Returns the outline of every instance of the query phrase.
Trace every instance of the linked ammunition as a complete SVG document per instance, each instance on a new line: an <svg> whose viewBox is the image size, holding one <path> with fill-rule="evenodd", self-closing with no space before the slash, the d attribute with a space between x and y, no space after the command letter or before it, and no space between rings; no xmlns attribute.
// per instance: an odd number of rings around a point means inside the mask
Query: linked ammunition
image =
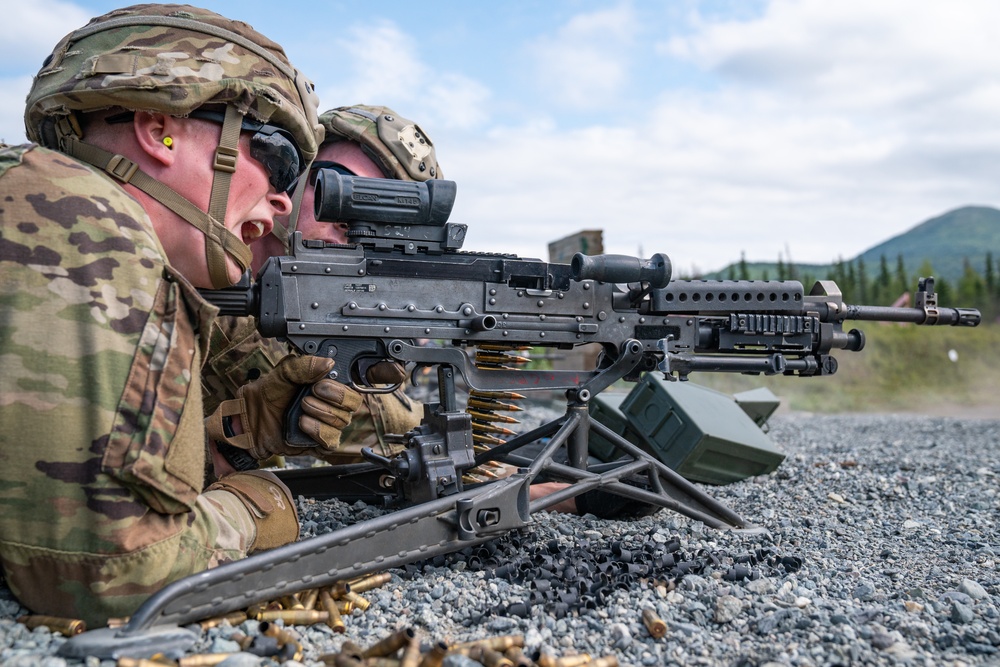
<svg viewBox="0 0 1000 667"><path fill-rule="evenodd" d="M481 433L473 432L472 436L474 443L483 443L487 445L499 446L506 443L506 441L498 438ZM490 449L488 447L481 448L484 450Z"/></svg>
<svg viewBox="0 0 1000 667"><path fill-rule="evenodd" d="M310 625L318 623L326 623L330 615L326 611L297 609L284 609L282 610L272 610L261 612L256 619L265 622L272 622L277 620L281 620L287 625Z"/></svg>
<svg viewBox="0 0 1000 667"><path fill-rule="evenodd" d="M319 595L322 608L327 611L328 615L327 625L335 632L340 633L346 632L346 627L338 608L329 591L325 589L320 591Z"/></svg>
<svg viewBox="0 0 1000 667"><path fill-rule="evenodd" d="M500 352L496 353L477 351L475 355L475 364L504 364L509 363L522 365L529 363L531 359L527 357Z"/></svg>
<svg viewBox="0 0 1000 667"><path fill-rule="evenodd" d="M525 400L526 396L518 393L506 391L489 391L471 390L470 395L475 397L500 400Z"/></svg>
<svg viewBox="0 0 1000 667"><path fill-rule="evenodd" d="M224 622L229 622L230 625L235 626L248 619L247 613L242 611L235 611L225 615L204 620L198 623L202 630L205 630L219 626Z"/></svg>
<svg viewBox="0 0 1000 667"><path fill-rule="evenodd" d="M642 619L644 624L652 637L658 639L663 637L666 633L667 627L665 622L656 616L654 611L648 607L642 610Z"/></svg>
<svg viewBox="0 0 1000 667"><path fill-rule="evenodd" d="M468 400L468 407L482 410L515 412L525 410L521 407L513 404L490 399L482 399L471 397Z"/></svg>
<svg viewBox="0 0 1000 667"><path fill-rule="evenodd" d="M478 420L489 423L495 422L513 424L519 424L520 421L512 417L469 409L468 408L467 412L474 420Z"/></svg>
<svg viewBox="0 0 1000 667"><path fill-rule="evenodd" d="M86 630L86 625L84 621L80 619L73 619L42 615L26 615L18 618L17 622L22 624L30 629L34 629L38 627L46 627L53 633L57 632L67 637L71 637L80 634Z"/></svg>
<svg viewBox="0 0 1000 667"><path fill-rule="evenodd" d="M490 423L481 421L474 421L472 425L473 432L478 431L484 433L494 433L502 435L513 436L518 434L510 429Z"/></svg>
<svg viewBox="0 0 1000 667"><path fill-rule="evenodd" d="M415 630L410 627L406 627L397 631L361 652L362 658L391 656L414 640L416 636Z"/></svg>
<svg viewBox="0 0 1000 667"><path fill-rule="evenodd" d="M448 652L449 648L448 644L438 640L431 648L428 652L424 654L419 664L419 667L441 667L444 658Z"/></svg>
<svg viewBox="0 0 1000 667"><path fill-rule="evenodd" d="M479 343L476 347L480 350L496 352L521 351L528 351L533 348L529 345L520 345L496 343ZM505 392L493 392L474 390L472 394L507 393Z"/></svg>
<svg viewBox="0 0 1000 667"><path fill-rule="evenodd" d="M390 573L384 572L366 576L350 582L350 590L358 593L362 593L382 586L390 581L392 576Z"/></svg>

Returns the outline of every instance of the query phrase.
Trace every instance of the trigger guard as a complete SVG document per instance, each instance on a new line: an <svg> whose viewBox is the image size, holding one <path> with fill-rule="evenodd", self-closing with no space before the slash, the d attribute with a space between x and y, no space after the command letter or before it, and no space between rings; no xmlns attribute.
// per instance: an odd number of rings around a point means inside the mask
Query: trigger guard
<svg viewBox="0 0 1000 667"><path fill-rule="evenodd" d="M384 360L380 359L363 358L356 361L356 367L351 369L350 376L350 387L361 394L389 394L394 392L402 386L403 382L401 381L392 385L378 386L373 385L368 382L366 376L368 370Z"/></svg>

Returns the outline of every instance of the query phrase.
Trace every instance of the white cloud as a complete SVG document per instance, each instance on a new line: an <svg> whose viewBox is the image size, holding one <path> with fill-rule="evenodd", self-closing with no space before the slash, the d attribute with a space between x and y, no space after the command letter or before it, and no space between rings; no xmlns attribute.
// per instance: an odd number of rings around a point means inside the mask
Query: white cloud
<svg viewBox="0 0 1000 667"><path fill-rule="evenodd" d="M587 109L599 108L620 92L628 80L630 45L637 29L634 12L627 3L614 8L575 16L555 34L540 39L528 47L530 66L544 96L554 104Z"/></svg>
<svg viewBox="0 0 1000 667"><path fill-rule="evenodd" d="M3 13L4 22L10 29L6 30L0 44L0 58L4 62L30 62L34 70L40 68L45 57L51 52L53 47L63 36L87 23L92 16L90 12L68 2L61 2L54 0L34 0L30 2L9 2L4 4Z"/></svg>
<svg viewBox="0 0 1000 667"><path fill-rule="evenodd" d="M417 121L433 136L433 128L467 128L484 122L489 117L488 106L491 95L487 87L458 73L434 70L421 59L416 41L391 21L381 20L373 23L352 25L345 37L336 41L338 66L315 73L323 108L350 103L376 103L390 105L400 113ZM348 73L343 79L336 77Z"/></svg>
<svg viewBox="0 0 1000 667"><path fill-rule="evenodd" d="M25 107L24 100L31 83L31 77L0 78L0 103L0 142L14 145L23 143L27 141L24 131L24 113Z"/></svg>

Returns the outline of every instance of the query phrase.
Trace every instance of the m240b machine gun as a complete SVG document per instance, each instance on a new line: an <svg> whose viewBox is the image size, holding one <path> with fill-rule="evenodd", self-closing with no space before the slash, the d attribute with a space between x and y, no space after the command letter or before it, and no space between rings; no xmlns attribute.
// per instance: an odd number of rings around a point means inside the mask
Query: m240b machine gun
<svg viewBox="0 0 1000 667"><path fill-rule="evenodd" d="M864 333L843 326L851 320L905 322L926 325L977 326L979 311L938 306L931 278L921 279L913 308L846 305L835 282L820 281L807 293L797 281L672 281L669 257L575 256L569 265L505 255L460 251L468 227L447 221L455 198L455 183L437 180L421 183L352 177L321 169L317 181L317 219L349 222L347 245L305 240L296 232L291 256L270 258L254 281L203 294L226 314L255 316L261 334L286 340L301 353L336 358L335 379L369 392L365 369L384 360L437 368L439 403L425 406L424 423L406 435L406 450L391 459L366 451L367 463L283 473L292 490L308 488L310 494L337 495L337 490L361 488L394 500L401 509L343 529L249 557L175 582L149 599L122 629L87 632L66 643L63 655L140 655L192 643L194 636L177 626L309 587L315 587L475 545L527 524L531 513L595 489L676 511L714 527L747 528L742 517L610 429L589 418L588 400L618 380L635 380L644 372L662 372L666 377L685 380L691 372L728 372L818 376L837 372L836 350L861 351ZM456 374L469 388L487 392L565 390L566 415L483 453L474 449L470 415L458 406ZM596 342L604 350L596 367L565 370L480 368L470 356L472 348L571 347ZM517 474L477 486L463 486L462 473L490 459L515 465ZM588 467L588 436L592 429L614 444L621 456L612 462ZM530 501L528 484L542 479L569 482L561 491ZM293 408L288 420L288 440L308 447ZM519 448L542 441L541 453L529 459L516 454ZM421 345L424 339L446 341L444 346Z"/></svg>

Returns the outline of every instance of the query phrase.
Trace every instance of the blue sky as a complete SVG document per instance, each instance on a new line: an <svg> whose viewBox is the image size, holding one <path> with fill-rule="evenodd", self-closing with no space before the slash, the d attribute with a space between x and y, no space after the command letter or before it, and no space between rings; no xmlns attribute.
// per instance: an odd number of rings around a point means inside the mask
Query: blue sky
<svg viewBox="0 0 1000 667"><path fill-rule="evenodd" d="M385 104L419 123L434 141L445 175L459 183L453 220L470 224L465 249L545 257L548 242L582 229L604 229L605 251L626 254L668 253L679 271L714 270L738 259L825 262L852 256L931 217L966 204L1000 205L997 159L1000 154L1000 55L995 39L1000 4L987 0L954 0L945 4L899 0L648 1L549 0L534 2L267 2L203 2L204 7L247 21L283 45L294 63L317 83L323 109L352 103ZM20 27L0 45L0 137L13 144L23 141L22 111L31 76L58 38L96 16L120 3L35 0L4 8L8 24Z"/></svg>

